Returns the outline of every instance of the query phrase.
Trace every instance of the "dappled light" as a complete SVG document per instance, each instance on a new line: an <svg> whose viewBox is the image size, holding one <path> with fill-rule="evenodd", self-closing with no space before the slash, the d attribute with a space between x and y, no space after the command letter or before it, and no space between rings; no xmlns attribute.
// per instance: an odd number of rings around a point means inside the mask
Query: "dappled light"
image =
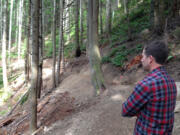
<svg viewBox="0 0 180 135"><path fill-rule="evenodd" d="M51 76L52 72L52 69L46 68L44 68L43 71L43 78L45 79Z"/></svg>
<svg viewBox="0 0 180 135"><path fill-rule="evenodd" d="M142 118L136 113L142 114L140 109L147 109L146 105L153 100L157 103L164 101L163 96L167 96L171 95L167 100L174 100L166 105L168 107L174 105L171 109L151 108L154 112L159 109L165 112L167 110L174 115L167 116L175 116L172 135L179 135L180 131L180 24L180 5L179 0L158 0L82 0L63 0L59 1L53 0L0 0L0 41L2 41L0 51L0 135L16 135L20 134L49 135L132 135L134 131L134 125L137 119ZM172 85L167 84L161 90L157 91L146 86L146 81L142 83L152 71L152 64L157 68L161 68L161 64L155 61L156 51L145 53L145 46L152 43L157 40L167 44L169 51L168 57L163 66L164 74L168 73L173 80L171 81ZM152 96L161 96L157 101L156 97L149 101L150 98L146 99L152 92L156 93ZM132 94L136 94L132 102L126 103ZM177 102L175 102L176 89L174 82L176 83L177 89ZM153 81L164 81L164 78L159 80L155 78ZM167 89L173 90L173 92L163 92ZM136 117L128 118L123 117L132 115ZM164 51L158 51L158 57ZM152 84L149 78L147 85ZM161 75L157 73L157 78ZM161 45L159 48L164 49Z"/></svg>
<svg viewBox="0 0 180 135"><path fill-rule="evenodd" d="M116 101L124 101L125 99L121 94L117 94L112 96L111 95L111 100Z"/></svg>
<svg viewBox="0 0 180 135"><path fill-rule="evenodd" d="M22 59L18 60L17 60L12 63L11 62L11 67L13 71L15 70L22 69L24 66L24 60Z"/></svg>
<svg viewBox="0 0 180 135"><path fill-rule="evenodd" d="M6 100L10 97L10 93L6 92L3 92L0 96L0 106L3 106L6 102Z"/></svg>

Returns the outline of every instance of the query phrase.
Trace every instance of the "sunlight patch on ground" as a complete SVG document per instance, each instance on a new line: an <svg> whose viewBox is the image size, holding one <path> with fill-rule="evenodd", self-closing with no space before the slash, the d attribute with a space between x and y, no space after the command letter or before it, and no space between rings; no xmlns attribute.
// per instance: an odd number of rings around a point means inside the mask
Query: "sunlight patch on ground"
<svg viewBox="0 0 180 135"><path fill-rule="evenodd" d="M52 130L52 128L53 126L48 128L46 125L44 128L44 131L45 133L51 130Z"/></svg>
<svg viewBox="0 0 180 135"><path fill-rule="evenodd" d="M15 62L11 64L12 70L16 70L20 68L24 67L24 61L25 60L21 59L20 60Z"/></svg>
<svg viewBox="0 0 180 135"><path fill-rule="evenodd" d="M47 68L44 68L43 71L43 78L48 78L51 74L52 76L52 70Z"/></svg>
<svg viewBox="0 0 180 135"><path fill-rule="evenodd" d="M114 101L120 101L124 100L124 98L121 94L118 94L111 96L111 99Z"/></svg>
<svg viewBox="0 0 180 135"><path fill-rule="evenodd" d="M0 97L0 106L3 106L4 105L6 100L10 97L10 93L8 92L3 92L3 93Z"/></svg>
<svg viewBox="0 0 180 135"><path fill-rule="evenodd" d="M73 135L73 133L69 132L64 135Z"/></svg>

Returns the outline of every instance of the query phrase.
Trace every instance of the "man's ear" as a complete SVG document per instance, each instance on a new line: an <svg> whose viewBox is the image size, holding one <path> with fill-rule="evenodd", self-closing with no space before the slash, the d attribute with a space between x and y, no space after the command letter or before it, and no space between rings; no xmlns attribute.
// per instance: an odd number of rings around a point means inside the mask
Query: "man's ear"
<svg viewBox="0 0 180 135"><path fill-rule="evenodd" d="M150 60L150 64L151 63L156 60L155 59L155 58L151 55L149 56Z"/></svg>

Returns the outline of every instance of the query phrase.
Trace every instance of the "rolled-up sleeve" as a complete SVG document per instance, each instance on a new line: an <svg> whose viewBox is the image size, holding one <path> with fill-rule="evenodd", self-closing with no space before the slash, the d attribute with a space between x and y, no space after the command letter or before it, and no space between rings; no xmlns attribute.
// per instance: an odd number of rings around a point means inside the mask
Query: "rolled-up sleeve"
<svg viewBox="0 0 180 135"><path fill-rule="evenodd" d="M149 87L141 82L137 84L134 90L130 96L128 97L127 101L125 101L122 105L122 116L125 116L130 117L138 115L139 112L142 107L147 103L149 99L150 93Z"/></svg>

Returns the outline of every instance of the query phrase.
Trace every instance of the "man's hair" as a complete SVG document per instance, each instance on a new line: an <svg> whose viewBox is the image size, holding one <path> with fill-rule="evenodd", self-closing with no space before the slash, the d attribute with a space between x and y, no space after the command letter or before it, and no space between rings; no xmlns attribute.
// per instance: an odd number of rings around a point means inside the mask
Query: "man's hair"
<svg viewBox="0 0 180 135"><path fill-rule="evenodd" d="M150 44L146 45L144 49L145 51L145 55L148 56L152 55L155 59L155 61L159 64L164 64L168 56L169 51L168 50L167 45L162 41L156 41L152 42Z"/></svg>

